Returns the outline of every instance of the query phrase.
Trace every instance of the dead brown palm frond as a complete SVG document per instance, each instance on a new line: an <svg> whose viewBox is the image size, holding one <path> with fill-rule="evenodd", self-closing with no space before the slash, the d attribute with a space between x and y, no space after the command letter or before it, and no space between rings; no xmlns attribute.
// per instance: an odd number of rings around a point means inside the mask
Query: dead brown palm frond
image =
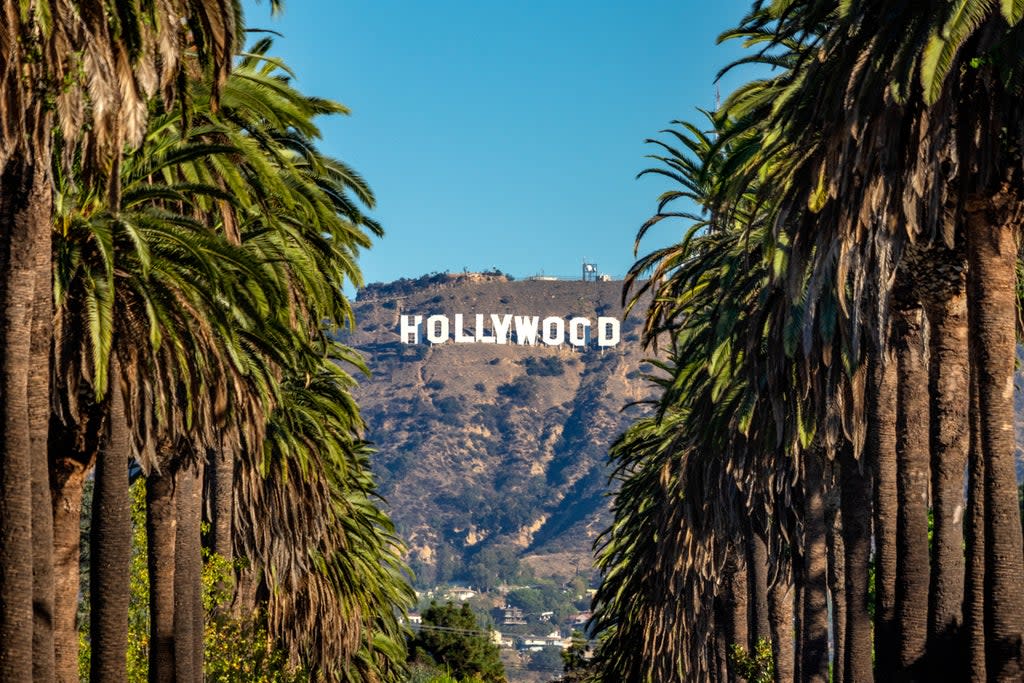
<svg viewBox="0 0 1024 683"><path fill-rule="evenodd" d="M271 417L264 447L245 454L236 473L235 533L239 554L249 559L266 589L268 625L294 661L328 680L344 680L348 663L364 649L371 660L374 640L382 638L400 646L404 632L398 616L410 604L411 594L402 557L403 548L388 517L379 510L375 487L368 463L369 447L357 439L362 424L350 392L352 379L340 368L330 361L308 377L290 379L277 409ZM380 661L384 669L396 662Z"/></svg>
<svg viewBox="0 0 1024 683"><path fill-rule="evenodd" d="M33 112L46 117L51 110L69 152L79 140L84 142L84 170L108 177L116 176L117 160L123 149L139 145L146 130L149 101L161 96L167 106L181 93L177 90L185 72L204 68L218 85L226 79L242 33L237 4L229 0L162 0L139 7L133 3L48 0L30 4L5 3L0 39L0 100L5 104L0 122L0 162L14 147L31 138ZM192 51L199 55L199 67L185 56Z"/></svg>

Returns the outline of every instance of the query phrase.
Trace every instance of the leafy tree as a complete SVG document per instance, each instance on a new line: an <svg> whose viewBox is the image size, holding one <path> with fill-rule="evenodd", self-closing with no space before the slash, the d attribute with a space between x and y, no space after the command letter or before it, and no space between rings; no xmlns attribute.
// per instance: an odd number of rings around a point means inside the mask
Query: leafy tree
<svg viewBox="0 0 1024 683"><path fill-rule="evenodd" d="M547 356L541 357L529 356L520 363L526 368L527 375L536 376L559 376L563 375L565 371L561 359L556 356Z"/></svg>
<svg viewBox="0 0 1024 683"><path fill-rule="evenodd" d="M545 610L546 605L544 597L541 591L536 588L530 587L513 590L509 592L507 596L508 603L513 606L522 609L526 614L536 615Z"/></svg>
<svg viewBox="0 0 1024 683"><path fill-rule="evenodd" d="M511 382L497 386L497 393L501 396L519 402L527 402L533 398L539 387L537 380L533 377L529 375L524 375Z"/></svg>
<svg viewBox="0 0 1024 683"><path fill-rule="evenodd" d="M490 637L490 632L481 626L467 603L463 603L461 608L448 601L443 607L432 601L430 608L423 612L421 629L409 641L410 662L438 665L455 678L476 678L486 683L502 683L506 680L498 649Z"/></svg>
<svg viewBox="0 0 1024 683"><path fill-rule="evenodd" d="M468 576L472 584L485 591L491 590L501 583L514 581L520 573L520 563L515 549L507 546L487 546L480 550L472 559L468 568Z"/></svg>

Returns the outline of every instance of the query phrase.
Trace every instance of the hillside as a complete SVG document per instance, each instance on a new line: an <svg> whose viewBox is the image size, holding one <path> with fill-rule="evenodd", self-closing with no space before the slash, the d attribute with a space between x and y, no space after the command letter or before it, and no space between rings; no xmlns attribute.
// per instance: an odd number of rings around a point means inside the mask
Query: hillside
<svg viewBox="0 0 1024 683"><path fill-rule="evenodd" d="M621 317L621 282L513 281L496 274L439 275L364 288L354 303L359 329L346 339L366 357L373 374L356 392L372 439L379 451L374 464L391 513L411 549L410 559L422 585L460 579L478 584L493 581L495 565L510 565L520 558L539 575L571 576L590 567L592 542L609 523L606 454L611 441L626 427L636 410L621 411L626 404L646 397L648 390L643 379L638 315L622 321L620 343L607 348L561 346L450 342L403 344L399 334L401 315L463 315L470 335L476 314L573 317Z"/></svg>

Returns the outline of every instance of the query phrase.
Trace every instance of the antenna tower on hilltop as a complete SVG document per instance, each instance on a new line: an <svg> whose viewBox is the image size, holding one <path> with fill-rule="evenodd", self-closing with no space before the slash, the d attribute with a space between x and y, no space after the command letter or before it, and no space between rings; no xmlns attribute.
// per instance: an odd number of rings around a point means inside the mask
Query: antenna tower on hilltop
<svg viewBox="0 0 1024 683"><path fill-rule="evenodd" d="M582 281L596 281L598 278L598 268L596 264L592 263L588 263L586 258L584 257L582 267Z"/></svg>

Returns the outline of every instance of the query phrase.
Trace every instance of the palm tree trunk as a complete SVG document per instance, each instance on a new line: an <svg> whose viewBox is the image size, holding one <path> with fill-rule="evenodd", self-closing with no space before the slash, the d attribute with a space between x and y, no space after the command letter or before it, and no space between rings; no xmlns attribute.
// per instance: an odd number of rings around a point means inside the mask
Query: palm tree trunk
<svg viewBox="0 0 1024 683"><path fill-rule="evenodd" d="M771 636L773 657L775 665L774 683L794 683L794 602L795 592L791 581L780 575L769 589L769 600Z"/></svg>
<svg viewBox="0 0 1024 683"><path fill-rule="evenodd" d="M968 511L966 533L967 550L964 613L964 627L967 644L967 668L968 680L972 683L983 683L987 680L985 646L984 594L985 588L985 556L984 470L985 465L980 446L980 412L978 408L978 398L976 370L972 367L970 373L970 406L969 421L970 431L968 493Z"/></svg>
<svg viewBox="0 0 1024 683"><path fill-rule="evenodd" d="M33 666L33 496L32 425L30 419L30 374L37 359L33 357L33 304L41 251L46 249L47 274L49 270L49 234L51 227L51 200L45 167L49 160L48 146L44 146L43 162L34 166L24 150L18 150L0 163L0 398L0 521L0 625L0 681L31 681Z"/></svg>
<svg viewBox="0 0 1024 683"><path fill-rule="evenodd" d="M719 595L714 598L714 621L715 625L714 632L714 638L715 656L710 671L714 676L716 680L725 683L730 682L730 675L729 648L727 630L727 616L728 610L725 606L723 596Z"/></svg>
<svg viewBox="0 0 1024 683"><path fill-rule="evenodd" d="M192 606L193 623L192 636L193 665L196 683L202 683L205 679L205 660L204 641L206 618L202 597L202 572L203 568L201 531L202 521L202 485L204 469L204 463L200 460L193 490L192 510L194 527L193 537L194 541L192 547L186 546L185 550L191 554L191 561L195 564L192 576L193 581Z"/></svg>
<svg viewBox="0 0 1024 683"><path fill-rule="evenodd" d="M745 564L737 553L735 546L731 551L724 570L726 587L724 603L726 620L724 629L727 643L727 654L731 653L733 646L737 645L745 646L748 641L748 619L747 572ZM736 681L735 666L731 657L728 658L729 681Z"/></svg>
<svg viewBox="0 0 1024 683"><path fill-rule="evenodd" d="M90 596L91 616L91 681L106 683L124 683L127 679L127 654L129 590L131 551L131 526L128 465L130 442L122 392L119 387L116 357L111 364L111 375L107 437L98 458L95 481L91 538Z"/></svg>
<svg viewBox="0 0 1024 683"><path fill-rule="evenodd" d="M844 656L846 641L845 561L843 540L840 526L843 522L841 514L838 487L831 485L826 508L826 540L828 560L828 569L827 576L829 595L831 599L832 683L844 683Z"/></svg>
<svg viewBox="0 0 1024 683"><path fill-rule="evenodd" d="M33 678L37 681L53 681L56 674L54 631L55 603L54 596L54 534L49 462L50 376L49 364L53 321L53 301L50 263L51 259L51 229L46 232L47 239L36 251L36 276L34 296L31 347L31 364L28 390L32 469L33 615Z"/></svg>
<svg viewBox="0 0 1024 683"><path fill-rule="evenodd" d="M206 499L210 517L210 532L208 538L208 546L213 553L229 562L234 560L232 535L233 531L234 497L233 487L234 467L234 453L227 439L222 439L222 447L218 450L210 449L206 474L207 487ZM230 612L232 608L230 604L217 606L218 611ZM217 588L226 589L231 587L221 584ZM239 587L236 581L234 589Z"/></svg>
<svg viewBox="0 0 1024 683"><path fill-rule="evenodd" d="M82 457L54 457L53 482L54 592L63 598L55 601L54 620L55 680L59 683L79 683L78 663L79 647L77 616L80 585L80 553L81 519L83 485L95 458L77 454Z"/></svg>
<svg viewBox="0 0 1024 683"><path fill-rule="evenodd" d="M794 587L794 675L794 680L801 683L804 679L803 673L804 643L804 597L805 593L804 588L803 566L794 567L795 580Z"/></svg>
<svg viewBox="0 0 1024 683"><path fill-rule="evenodd" d="M897 544L899 551L896 569L896 611L898 627L898 669L896 681L920 678L927 636L927 613L929 580L928 517L927 501L929 472L929 408L927 395L928 375L924 352L923 314L921 308L909 306L896 312L896 348L898 360L897 469L898 512L897 517Z"/></svg>
<svg viewBox="0 0 1024 683"><path fill-rule="evenodd" d="M985 606L987 668L990 679L998 681L1018 681L1024 678L1024 562L1016 482L1013 392L1013 376L1016 353L1016 217L1006 218L1007 210L995 201L970 201L966 208L969 273L971 356L977 370L981 452L985 462L984 489L986 528ZM1015 197L999 197L1003 202Z"/></svg>
<svg viewBox="0 0 1024 683"><path fill-rule="evenodd" d="M760 640L770 641L772 637L768 601L768 575L769 571L767 546L764 538L751 528L747 540L748 591L750 608L748 651L754 652Z"/></svg>
<svg viewBox="0 0 1024 683"><path fill-rule="evenodd" d="M203 681L202 625L204 621L201 600L201 571L202 567L200 530L201 514L202 468L196 465L182 467L176 472L177 490L177 523L175 544L174 609L175 656L177 681L186 683Z"/></svg>
<svg viewBox="0 0 1024 683"><path fill-rule="evenodd" d="M209 482L209 496L211 516L211 550L219 556L229 561L233 560L232 529L234 498L233 494L234 454L226 439L219 451L211 451L210 458L212 465L208 470L207 478Z"/></svg>
<svg viewBox="0 0 1024 683"><path fill-rule="evenodd" d="M897 362L887 353L875 348L870 359L868 399L868 425L865 456L875 475L873 525L875 549L875 613L874 617L875 677L879 682L893 680L897 669L896 660L895 581L897 557L896 530L897 506L896 463Z"/></svg>
<svg viewBox="0 0 1024 683"><path fill-rule="evenodd" d="M146 491L147 560L149 581L150 618L149 683L175 683L174 583L175 567L175 545L177 521L174 478L165 471L164 473L153 473L147 478Z"/></svg>
<svg viewBox="0 0 1024 683"><path fill-rule="evenodd" d="M174 608L173 615L176 681L180 683L190 683L196 679L192 649L194 621L192 612L193 604L193 592L192 575L194 569L188 548L191 529L189 509L194 487L194 478L182 469L175 474L176 502L175 514L176 518L174 584Z"/></svg>
<svg viewBox="0 0 1024 683"><path fill-rule="evenodd" d="M828 640L829 624L827 606L827 560L824 489L825 485L821 452L811 452L804 454L804 485L805 489L804 520L803 595L802 642L801 653L800 680L809 683L827 683L829 666Z"/></svg>
<svg viewBox="0 0 1024 683"><path fill-rule="evenodd" d="M868 608L869 576L869 563L871 547L871 480L864 461L854 459L851 447L844 447L840 453L840 477L843 545L845 553L845 583L846 619L843 667L845 680L854 683L872 683L874 676L872 665L872 640L871 623Z"/></svg>
<svg viewBox="0 0 1024 683"><path fill-rule="evenodd" d="M928 307L930 358L931 434L931 469L933 524L932 557L929 599L927 649L932 679L962 679L965 656L961 634L964 593L964 472L967 465L969 442L969 366L966 294L964 279L958 275L959 282L949 297L942 301L933 301Z"/></svg>

